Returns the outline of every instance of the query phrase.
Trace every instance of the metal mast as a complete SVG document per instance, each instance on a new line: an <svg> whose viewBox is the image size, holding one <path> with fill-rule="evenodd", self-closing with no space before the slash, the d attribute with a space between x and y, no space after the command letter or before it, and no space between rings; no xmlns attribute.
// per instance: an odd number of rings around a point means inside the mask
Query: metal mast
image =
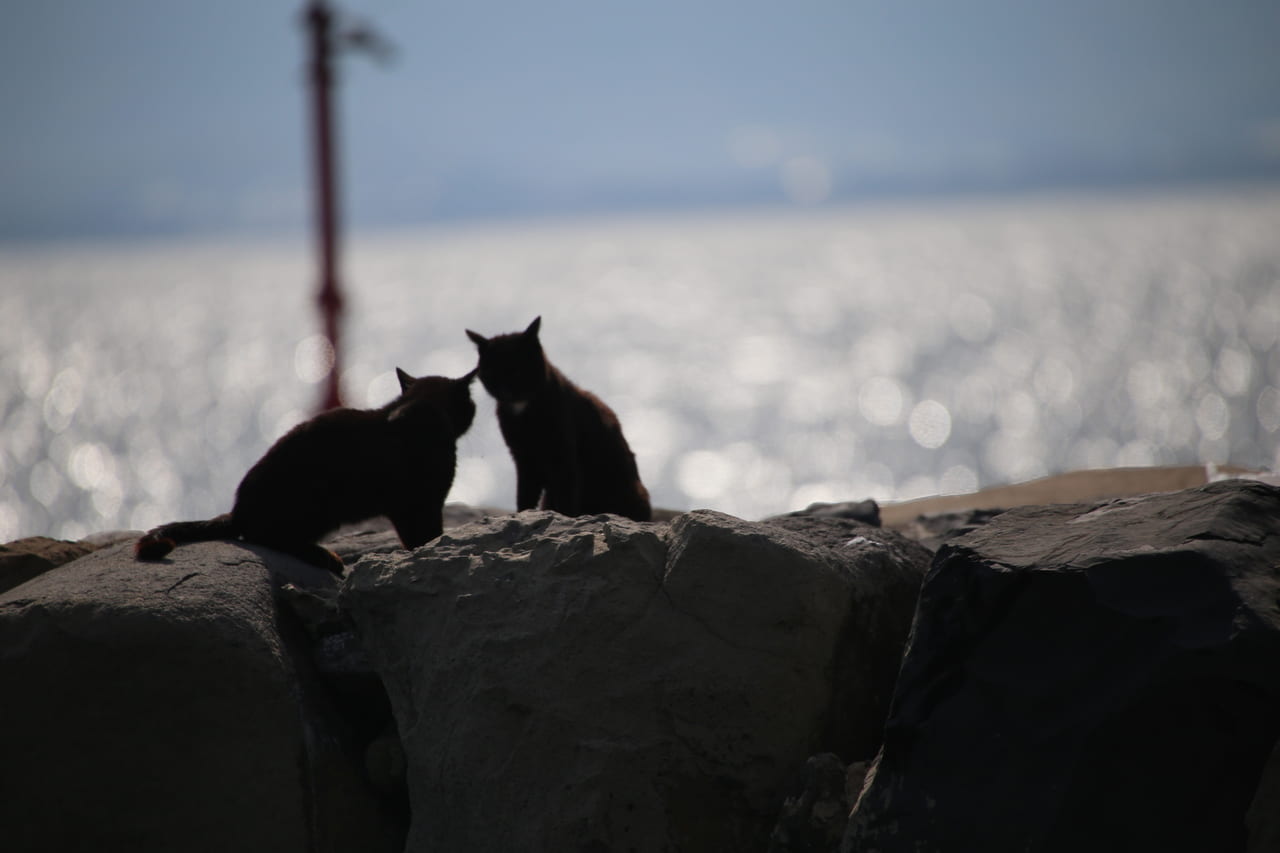
<svg viewBox="0 0 1280 853"><path fill-rule="evenodd" d="M314 179L315 191L315 232L319 256L320 278L317 302L322 318L323 332L332 348L333 360L320 404L321 411L342 406L341 377L341 345L342 317L345 305L339 278L339 205L333 110L334 68L334 51L346 45L365 49L381 58L390 54L390 46L368 27L357 27L343 33L335 34L335 15L324 0L312 0L304 13L309 36Z"/></svg>

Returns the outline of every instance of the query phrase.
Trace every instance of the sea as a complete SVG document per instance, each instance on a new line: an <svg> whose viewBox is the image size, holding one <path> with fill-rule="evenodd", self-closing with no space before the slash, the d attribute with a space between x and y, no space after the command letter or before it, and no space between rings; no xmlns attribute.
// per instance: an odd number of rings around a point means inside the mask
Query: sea
<svg viewBox="0 0 1280 853"><path fill-rule="evenodd" d="M326 377L337 369L347 406L377 407L396 395L395 369L460 377L477 361L466 328L488 335L520 330L540 315L544 350L561 370L617 411L655 505L675 509L706 507L754 519L819 502L869 498L885 501L954 493L1080 468L1227 462L1270 470L1280 464L1280 185L1190 190L1070 194L494 224L445 225L348 233L341 267L347 309L337 359L320 326L312 246L304 236L0 245L0 542L34 534L69 538L227 512L240 478L280 435L317 411ZM477 382L478 417L460 445L451 501L514 508L514 471L489 400Z"/></svg>

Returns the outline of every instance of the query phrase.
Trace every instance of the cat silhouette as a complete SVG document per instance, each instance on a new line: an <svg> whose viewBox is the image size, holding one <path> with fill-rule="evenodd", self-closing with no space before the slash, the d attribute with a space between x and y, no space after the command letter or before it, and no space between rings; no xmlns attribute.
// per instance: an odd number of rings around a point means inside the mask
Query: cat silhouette
<svg viewBox="0 0 1280 853"><path fill-rule="evenodd" d="M443 507L456 470L456 441L470 428L476 410L469 391L476 370L456 380L436 376L415 378L397 368L402 393L383 407L371 410L340 408L327 411L299 425L280 438L246 474L238 487L232 512L211 519L164 524L146 533L134 546L138 560L159 560L179 544L218 539L239 539L288 553L341 575L344 567L339 557L316 542L342 525L386 515L406 548L416 548L441 534Z"/></svg>
<svg viewBox="0 0 1280 853"><path fill-rule="evenodd" d="M545 357L539 338L540 316L523 331L488 338L468 329L466 333L479 349L479 379L495 401L500 428L517 469L517 510L541 507L570 516L611 513L642 521L650 520L652 514L648 492L641 481L635 460L615 413L595 395L576 386Z"/></svg>

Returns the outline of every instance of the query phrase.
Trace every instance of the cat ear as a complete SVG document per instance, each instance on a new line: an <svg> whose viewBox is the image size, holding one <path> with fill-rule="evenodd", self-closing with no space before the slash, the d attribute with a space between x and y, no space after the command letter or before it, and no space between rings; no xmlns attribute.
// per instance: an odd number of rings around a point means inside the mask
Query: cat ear
<svg viewBox="0 0 1280 853"><path fill-rule="evenodd" d="M483 349L489 342L487 338L469 329L465 330L468 337L476 344L478 348Z"/></svg>
<svg viewBox="0 0 1280 853"><path fill-rule="evenodd" d="M523 333L527 337L537 338L540 327L541 316L537 316L531 323Z"/></svg>
<svg viewBox="0 0 1280 853"><path fill-rule="evenodd" d="M396 370L396 374L403 392L408 391L416 380L410 375L397 366Z"/></svg>
<svg viewBox="0 0 1280 853"><path fill-rule="evenodd" d="M464 376L454 381L464 387L469 386L478 374L478 366Z"/></svg>

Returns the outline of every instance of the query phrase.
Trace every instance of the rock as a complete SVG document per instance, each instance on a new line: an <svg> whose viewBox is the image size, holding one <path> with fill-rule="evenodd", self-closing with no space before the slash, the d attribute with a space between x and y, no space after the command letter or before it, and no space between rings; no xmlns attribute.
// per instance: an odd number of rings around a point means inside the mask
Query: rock
<svg viewBox="0 0 1280 853"><path fill-rule="evenodd" d="M867 786L868 781L873 777L878 761L878 753L877 758L867 761L860 761L851 763L846 770L846 794L851 812L856 806Z"/></svg>
<svg viewBox="0 0 1280 853"><path fill-rule="evenodd" d="M91 546L93 550L119 544L127 541L133 542L144 533L139 530L108 530L90 534L80 539L79 543Z"/></svg>
<svg viewBox="0 0 1280 853"><path fill-rule="evenodd" d="M443 524L446 529L472 523L490 517L510 515L511 511L487 506L473 507L467 504L454 502L445 505L443 513Z"/></svg>
<svg viewBox="0 0 1280 853"><path fill-rule="evenodd" d="M601 516L571 519L545 512L526 512L458 528L418 551L368 556L351 569L341 597L386 685L403 738L413 816L407 850L764 850L788 779L822 744L836 716L852 741L878 737L882 718L864 719L833 709L833 672L852 669L837 653L842 648L883 650L866 633L893 622L876 597L888 547L868 537L833 548L774 525L753 524L706 510L681 515L668 525ZM923 567L906 565L891 584L915 589ZM897 615L903 637L912 607ZM865 685L867 692L889 694L889 685Z"/></svg>
<svg viewBox="0 0 1280 853"><path fill-rule="evenodd" d="M769 853L830 853L838 848L847 820L849 805L846 789L846 767L839 757L831 753L825 753L808 759L794 791L783 802L781 814L770 839Z"/></svg>
<svg viewBox="0 0 1280 853"><path fill-rule="evenodd" d="M1274 853L1280 849L1280 740L1272 749L1246 817L1249 841L1246 853Z"/></svg>
<svg viewBox="0 0 1280 853"><path fill-rule="evenodd" d="M887 716L920 586L933 555L926 548L895 531L883 530L845 517L799 515L770 518L766 523L801 535L807 540L827 547L856 562L856 571L850 574L855 586L854 599L859 602L856 631L848 632L838 647L834 663L832 710L822 747L850 761L873 759L881 744L882 732L880 724ZM877 721L876 725L868 726L865 721Z"/></svg>
<svg viewBox="0 0 1280 853"><path fill-rule="evenodd" d="M87 543L63 541L37 535L0 545L0 593L5 592L38 576L51 569L81 557L95 550L95 546Z"/></svg>
<svg viewBox="0 0 1280 853"><path fill-rule="evenodd" d="M927 567L933 555L900 533L885 530L853 518L838 516L817 516L802 512L766 518L762 524L787 530L817 544L840 551L844 549L870 546L886 548L890 550L900 549L909 552L913 559L923 560Z"/></svg>
<svg viewBox="0 0 1280 853"><path fill-rule="evenodd" d="M989 522L1005 510L990 508L988 509L971 509L922 515L902 526L902 532L907 536L919 542L931 551L935 552L946 542L973 531Z"/></svg>
<svg viewBox="0 0 1280 853"><path fill-rule="evenodd" d="M824 518L841 518L859 521L873 527L881 526L880 507L874 499L865 499L860 501L849 501L834 503L812 503L805 509L786 514L786 517L806 516Z"/></svg>
<svg viewBox="0 0 1280 853"><path fill-rule="evenodd" d="M1014 508L940 549L925 581L877 767L850 820L842 851L1168 851L1245 850L1246 814L1280 730L1280 488L1244 481L1225 481L1190 490L1089 505Z"/></svg>
<svg viewBox="0 0 1280 853"><path fill-rule="evenodd" d="M186 545L158 564L134 562L130 544L99 550L0 595L0 756L0 823L6 851L103 849L193 851L237 850L305 851L400 850L404 832L362 777L363 756L310 663L306 634L273 593L282 582L315 589L334 583L328 573L257 547L217 542Z"/></svg>

